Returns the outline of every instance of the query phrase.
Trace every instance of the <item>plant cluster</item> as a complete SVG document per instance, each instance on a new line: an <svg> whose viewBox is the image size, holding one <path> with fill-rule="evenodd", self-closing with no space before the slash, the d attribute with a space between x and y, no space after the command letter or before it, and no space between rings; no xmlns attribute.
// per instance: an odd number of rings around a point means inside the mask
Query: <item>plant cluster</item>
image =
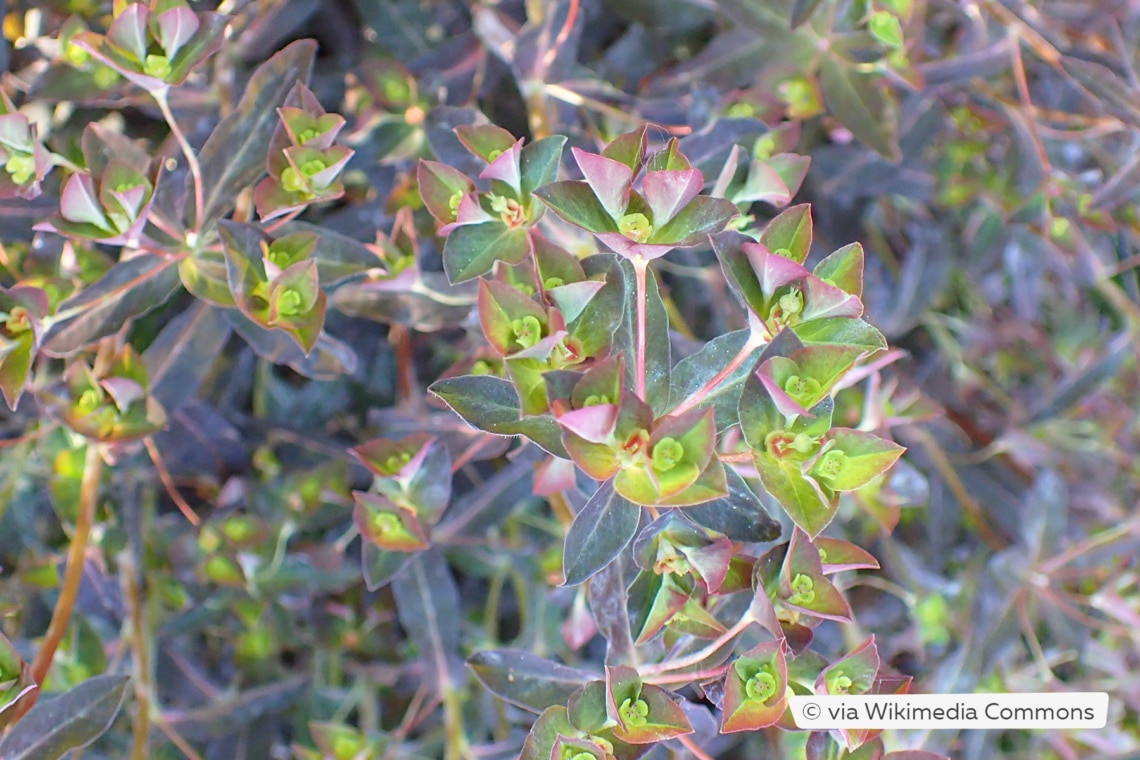
<svg viewBox="0 0 1140 760"><path fill-rule="evenodd" d="M809 0L623 3L223 2L208 10L179 0L57 1L5 19L7 78L0 93L0 445L0 758L166 758L616 760L769 756L821 760L890 760L1128 752L1140 746L1134 690L1137 572L1136 373L1135 159L1111 158L1140 125L1129 59L1115 73L1105 40L1140 35L1140 15L1112 10L1109 31L1075 10L894 0ZM1106 734L963 733L921 737L875 730L801 731L788 708L791 695L901 694L913 691L1111 690L1115 697Z"/></svg>

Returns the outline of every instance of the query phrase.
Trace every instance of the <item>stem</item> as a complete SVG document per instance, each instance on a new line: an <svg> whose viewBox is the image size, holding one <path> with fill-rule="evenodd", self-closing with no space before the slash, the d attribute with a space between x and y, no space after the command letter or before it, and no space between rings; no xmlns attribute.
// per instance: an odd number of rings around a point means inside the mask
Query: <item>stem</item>
<svg viewBox="0 0 1140 760"><path fill-rule="evenodd" d="M78 593L83 573L86 551L94 519L103 462L95 442L88 442L83 473L81 481L77 517L67 558L65 573L59 596L52 615L47 632L32 664L32 677L37 684L43 683L48 673L56 651L64 636ZM34 705L38 691L21 705L13 723Z"/></svg>
<svg viewBox="0 0 1140 760"><path fill-rule="evenodd" d="M185 135L178 125L169 107L166 89L152 92L163 116L186 158L188 166L194 181L195 205L194 230L198 229L201 223L201 216L204 209L202 172L198 160Z"/></svg>
<svg viewBox="0 0 1140 760"><path fill-rule="evenodd" d="M713 678L721 678L727 670L726 664L714 667L695 671L689 671L682 673L649 675L642 678L643 683L659 685L665 684L684 683Z"/></svg>
<svg viewBox="0 0 1140 760"><path fill-rule="evenodd" d="M148 641L145 634L142 592L139 573L132 554L129 549L120 556L121 584L124 598L129 612L130 632L130 646L134 675L134 691L137 708L132 734L131 760L146 760L150 718L150 697L151 689Z"/></svg>
<svg viewBox="0 0 1140 760"><path fill-rule="evenodd" d="M640 255L636 255L632 260L636 281L637 327L636 368L636 393L643 401L647 401L646 396L646 341L647 337L646 308L647 278L648 260Z"/></svg>
<svg viewBox="0 0 1140 760"><path fill-rule="evenodd" d="M713 656L722 648L749 627L754 621L751 616L747 615L706 647L696 652L684 657L666 662L644 666L640 670L640 674L644 676L679 670L696 665Z"/></svg>
<svg viewBox="0 0 1140 760"><path fill-rule="evenodd" d="M689 753L693 755L698 760L713 760L711 756L707 754L687 735L683 735L678 737L677 737L681 744L685 746Z"/></svg>
<svg viewBox="0 0 1140 760"><path fill-rule="evenodd" d="M684 413L698 404L713 390L743 364L756 349L765 345L765 341L754 333L751 334L736 356L712 378L680 403L675 409L670 412L670 416L677 416Z"/></svg>

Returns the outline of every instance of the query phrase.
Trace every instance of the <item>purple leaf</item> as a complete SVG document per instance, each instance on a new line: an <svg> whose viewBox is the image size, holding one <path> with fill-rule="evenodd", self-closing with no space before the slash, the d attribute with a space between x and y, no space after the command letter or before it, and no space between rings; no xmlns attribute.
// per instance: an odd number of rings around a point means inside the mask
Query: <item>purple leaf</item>
<svg viewBox="0 0 1140 760"><path fill-rule="evenodd" d="M196 14L188 6L176 6L159 14L156 20L157 34L161 46L167 58L173 58L180 48L188 42L199 29L200 22Z"/></svg>
<svg viewBox="0 0 1140 760"><path fill-rule="evenodd" d="M147 23L149 12L147 6L141 3L134 3L127 6L114 20L108 29L106 37L109 41L141 63L146 58L147 40Z"/></svg>
<svg viewBox="0 0 1140 760"><path fill-rule="evenodd" d="M616 219L623 215L629 203L633 174L629 166L617 161L572 147L571 151L590 188L611 218Z"/></svg>
<svg viewBox="0 0 1140 760"><path fill-rule="evenodd" d="M676 214L699 194L705 182L700 171L696 169L657 171L648 171L643 178L642 193L652 212L652 222L658 229L673 219Z"/></svg>
<svg viewBox="0 0 1140 760"><path fill-rule="evenodd" d="M69 222L92 224L103 229L109 229L110 225L98 200L94 182L90 174L83 172L72 174L66 183L61 195L61 216Z"/></svg>
<svg viewBox="0 0 1140 760"><path fill-rule="evenodd" d="M521 194L521 172L520 167L521 153L523 140L520 138L507 150L501 152L480 174L480 178L501 181L507 185L518 194Z"/></svg>

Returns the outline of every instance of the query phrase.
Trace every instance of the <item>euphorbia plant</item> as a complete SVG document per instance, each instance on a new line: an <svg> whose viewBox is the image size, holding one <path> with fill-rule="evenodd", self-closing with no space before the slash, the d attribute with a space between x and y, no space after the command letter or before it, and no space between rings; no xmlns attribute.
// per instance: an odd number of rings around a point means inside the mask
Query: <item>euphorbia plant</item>
<svg viewBox="0 0 1140 760"><path fill-rule="evenodd" d="M574 160L584 179L559 181L520 193L518 162L520 143L496 128L469 128L458 137L471 150L474 135L484 141L489 194L452 167L421 163L420 179L425 201L448 238L443 257L454 261L470 243L453 237L474 224L517 229L518 243L473 267L448 269L454 278L480 277L479 316L485 338L502 360L502 370L440 379L431 389L471 424L492 433L527 435L557 460L567 458L586 478L545 479L544 493L579 490L584 482L595 483L566 533L562 573L566 585L587 584L594 599L628 550L641 568L624 589L631 640L657 653L687 651L655 662L620 654L605 683L606 716L582 723L582 695L543 713L527 743L526 757L623 756L611 739L633 745L684 737L691 729L674 702L642 678L669 684L721 682L713 691L727 732L790 724L785 700L792 671L811 670L811 630L823 620L850 621L849 605L829 576L841 570L878 567L873 558L855 546L820 536L836 515L839 493L859 489L887 471L903 449L867 432L832 426L834 388L861 360L886 347L878 331L862 319L862 248L853 243L807 270L813 228L808 206L790 207L754 231L738 221L735 203L701 193L711 180L691 166L676 138L653 151L645 128L617 137L596 154L573 148ZM747 329L715 340L674 366L660 284L651 264L677 248L711 244L746 313ZM580 260L541 237L530 195L610 250ZM757 558L747 555L746 542L775 538L779 531L741 475L753 477L796 524L790 541ZM575 320L618 287L616 321ZM773 638L732 659L733 646L756 622ZM733 188L734 152L715 189ZM852 751L871 737L853 733L843 737ZM750 605L736 602L742 592L753 595ZM736 189L744 204L754 198Z"/></svg>

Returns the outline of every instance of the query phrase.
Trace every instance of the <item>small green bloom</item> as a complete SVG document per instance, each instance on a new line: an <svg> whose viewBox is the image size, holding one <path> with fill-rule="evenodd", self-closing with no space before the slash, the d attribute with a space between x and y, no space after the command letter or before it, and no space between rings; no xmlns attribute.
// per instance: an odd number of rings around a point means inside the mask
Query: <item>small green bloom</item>
<svg viewBox="0 0 1140 760"><path fill-rule="evenodd" d="M775 153L776 147L775 139L770 132L757 139L753 147L753 159L763 161L768 159ZM786 251L788 249L781 249Z"/></svg>
<svg viewBox="0 0 1140 760"><path fill-rule="evenodd" d="M81 394L76 404L77 410L81 413L90 413L100 406L100 401L98 393L93 389L88 388Z"/></svg>
<svg viewBox="0 0 1140 760"><path fill-rule="evenodd" d="M810 604L815 601L814 581L810 576L803 574L798 574L791 580L791 586L794 592L787 600L789 603L802 606Z"/></svg>
<svg viewBox="0 0 1140 760"><path fill-rule="evenodd" d="M745 101L737 101L729 106L725 111L725 116L729 118L749 118L754 117L756 112L754 107L749 103Z"/></svg>
<svg viewBox="0 0 1140 760"><path fill-rule="evenodd" d="M5 165L5 169L10 175L14 183L21 186L28 181L35 173L35 165L34 158L29 154L12 154L8 159Z"/></svg>
<svg viewBox="0 0 1140 760"><path fill-rule="evenodd" d="M749 700L765 702L771 698L777 691L777 681L775 676L771 671L769 665L765 665L744 683L745 693Z"/></svg>
<svg viewBox="0 0 1140 760"><path fill-rule="evenodd" d="M542 327L537 318L531 315L522 318L513 320L511 324L512 330L517 342L524 350L533 346L541 340L542 336Z"/></svg>
<svg viewBox="0 0 1140 760"><path fill-rule="evenodd" d="M648 719L649 706L645 701L640 699L634 700L627 698L623 702L619 709L619 714L623 724L627 727L637 727L647 725Z"/></svg>
<svg viewBox="0 0 1140 760"><path fill-rule="evenodd" d="M494 374L491 367L486 361L478 360L471 366L470 373L477 376Z"/></svg>
<svg viewBox="0 0 1140 760"><path fill-rule="evenodd" d="M587 752L579 750L578 748L564 745L562 749L561 760L596 760L595 756Z"/></svg>
<svg viewBox="0 0 1140 760"><path fill-rule="evenodd" d="M302 145L319 136L320 134L316 129L310 128L302 131L297 137L298 143Z"/></svg>
<svg viewBox="0 0 1140 760"><path fill-rule="evenodd" d="M592 394L586 398L582 405L583 408L601 405L611 404L612 402L606 394Z"/></svg>
<svg viewBox="0 0 1140 760"><path fill-rule="evenodd" d="M843 694L847 693L853 684L853 680L841 671L837 671L828 677L827 682L828 692L832 694Z"/></svg>
<svg viewBox="0 0 1140 760"><path fill-rule="evenodd" d="M684 449L681 443L670 437L665 437L654 446L651 456L651 466L658 472L667 472L675 467L684 455Z"/></svg>
<svg viewBox="0 0 1140 760"><path fill-rule="evenodd" d="M336 760L351 760L356 757L361 748L361 737L354 735L342 735L337 737L333 743L332 749L332 753Z"/></svg>
<svg viewBox="0 0 1140 760"><path fill-rule="evenodd" d="M281 185L287 192L294 193L308 193L308 188L307 184L298 172L291 167L287 167L282 171L281 178Z"/></svg>
<svg viewBox="0 0 1140 760"><path fill-rule="evenodd" d="M277 311L280 316L290 317L298 315L301 312L303 300L301 294L294 289L288 288L279 293L277 300Z"/></svg>
<svg viewBox="0 0 1140 760"><path fill-rule="evenodd" d="M104 90L108 89L118 82L120 75L115 70L99 63L93 71L93 79L95 84L99 89Z"/></svg>
<svg viewBox="0 0 1140 760"><path fill-rule="evenodd" d="M804 301L802 292L797 289L792 289L790 292L780 297L778 303L781 315L787 320L794 316L798 316L803 310Z"/></svg>
<svg viewBox="0 0 1140 760"><path fill-rule="evenodd" d="M653 227L646 216L640 213L625 214L619 221L618 226L619 232L624 236L639 243L643 243L647 241L653 233Z"/></svg>
<svg viewBox="0 0 1140 760"><path fill-rule="evenodd" d="M555 277L551 277L544 280L543 286L545 290L549 290L554 288L559 287L565 284L562 278Z"/></svg>
<svg viewBox="0 0 1140 760"><path fill-rule="evenodd" d="M386 100L393 103L400 103L405 102L411 97L411 90L409 85L405 78L401 75L393 72L386 75L381 83L381 89Z"/></svg>
<svg viewBox="0 0 1140 760"><path fill-rule="evenodd" d="M389 512L384 512L380 511L372 514L369 521L372 528L376 533L382 536L391 535L402 530L402 526L400 521L397 516Z"/></svg>
<svg viewBox="0 0 1140 760"><path fill-rule="evenodd" d="M144 64L144 73L155 78L164 80L171 74L171 64L165 55L147 55Z"/></svg>
<svg viewBox="0 0 1140 760"><path fill-rule="evenodd" d="M77 67L82 67L89 61L90 57L89 53L81 47L69 42L66 46L64 55L68 62Z"/></svg>
<svg viewBox="0 0 1140 760"><path fill-rule="evenodd" d="M457 213L460 204L464 195L463 191L456 191L449 199L449 209L453 215Z"/></svg>
<svg viewBox="0 0 1140 760"><path fill-rule="evenodd" d="M5 323L5 327L10 335L18 335L28 331L31 327L31 321L30 316L27 310L20 306L14 306L6 316Z"/></svg>
<svg viewBox="0 0 1140 760"><path fill-rule="evenodd" d="M802 406L806 407L817 397L821 389L820 383L813 378L791 375L784 384L784 391L791 399Z"/></svg>
<svg viewBox="0 0 1140 760"><path fill-rule="evenodd" d="M848 457L844 452L838 449L833 449L822 456L813 469L813 473L819 478L830 481L838 477L846 466Z"/></svg>
<svg viewBox="0 0 1140 760"><path fill-rule="evenodd" d="M385 472L393 475L399 472L407 463L411 461L411 454L406 451L391 455L385 460L383 468Z"/></svg>

